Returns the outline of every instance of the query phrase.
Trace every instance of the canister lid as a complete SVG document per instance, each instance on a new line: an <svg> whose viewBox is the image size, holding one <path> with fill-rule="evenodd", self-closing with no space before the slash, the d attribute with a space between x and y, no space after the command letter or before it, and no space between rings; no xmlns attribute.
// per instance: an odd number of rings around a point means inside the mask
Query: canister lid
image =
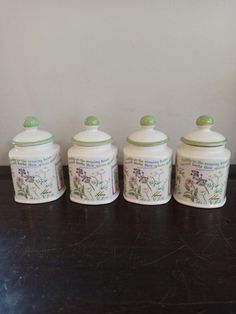
<svg viewBox="0 0 236 314"><path fill-rule="evenodd" d="M40 145L52 142L53 140L53 135L47 131L41 130L37 127L39 127L39 121L36 117L32 116L27 116L24 121L23 125L25 129L25 130L21 132L12 139L12 144L19 146L29 146Z"/></svg>
<svg viewBox="0 0 236 314"><path fill-rule="evenodd" d="M104 145L112 143L112 139L111 136L106 133L102 131L98 130L100 123L97 117L93 116L89 116L84 120L85 130L81 132L80 132L73 137L73 143L78 145L87 147L98 146Z"/></svg>
<svg viewBox="0 0 236 314"><path fill-rule="evenodd" d="M182 137L181 140L183 143L194 146L212 147L225 145L227 142L226 138L224 136L217 132L212 131L211 128L214 124L214 121L212 117L207 115L204 115L197 118L196 123L197 127L198 125L198 129Z"/></svg>
<svg viewBox="0 0 236 314"><path fill-rule="evenodd" d="M134 145L139 146L147 147L152 146L156 146L164 144L168 142L168 137L163 133L162 132L155 129L156 121L155 117L154 117L150 115L146 115L142 117L140 121L141 129L129 135L127 139L127 142Z"/></svg>

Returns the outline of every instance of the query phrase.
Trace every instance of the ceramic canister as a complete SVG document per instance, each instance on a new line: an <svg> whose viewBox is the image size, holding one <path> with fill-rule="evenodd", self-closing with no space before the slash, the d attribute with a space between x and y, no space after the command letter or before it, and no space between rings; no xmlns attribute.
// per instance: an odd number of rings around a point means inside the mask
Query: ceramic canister
<svg viewBox="0 0 236 314"><path fill-rule="evenodd" d="M152 116L147 115L141 118L140 122L141 126L141 129L131 134L127 139L127 144L124 148L124 198L128 201L135 203L151 205L167 203L171 197L171 179L172 157L172 150L167 146L168 138L165 134L155 129L156 119Z"/></svg>
<svg viewBox="0 0 236 314"><path fill-rule="evenodd" d="M14 137L12 141L14 148L10 150L9 157L15 194L15 201L21 203L29 203L27 204L42 203L52 201L57 199L65 192L65 187L63 177L63 172L60 155L60 149L59 145L53 143L53 137L51 133L38 129L39 123L37 117L29 116L25 118L24 124L25 130Z"/></svg>
<svg viewBox="0 0 236 314"><path fill-rule="evenodd" d="M117 155L117 148L113 145L111 136L106 133L99 130L99 121L95 116L90 116L85 119L85 130L80 132L73 137L73 146L68 151L68 161L70 181L70 199L75 202L83 204L87 204L96 205L109 203L115 200L119 196Z"/></svg>
<svg viewBox="0 0 236 314"><path fill-rule="evenodd" d="M196 122L198 129L193 132L188 134L181 138L183 144L177 149L176 158L176 173L174 197L179 203L195 207L206 208L215 208L223 206L226 200L225 196L226 192L227 181L230 162L230 151L225 148L226 140L224 136L211 130L214 122L211 116L200 116Z"/></svg>

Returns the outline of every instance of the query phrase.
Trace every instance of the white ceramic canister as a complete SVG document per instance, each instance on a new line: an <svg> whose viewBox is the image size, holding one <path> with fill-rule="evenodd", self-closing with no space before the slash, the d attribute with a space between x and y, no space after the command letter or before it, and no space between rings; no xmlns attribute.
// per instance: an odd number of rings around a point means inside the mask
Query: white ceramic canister
<svg viewBox="0 0 236 314"><path fill-rule="evenodd" d="M196 120L197 130L184 136L181 139L183 143L177 150L176 157L176 173L174 197L179 203L195 207L206 208L215 208L223 206L226 200L226 191L228 174L230 162L230 151L225 148L226 138L222 135L211 130L214 123L213 118L205 115L206 116L201 116Z"/></svg>
<svg viewBox="0 0 236 314"><path fill-rule="evenodd" d="M32 204L48 202L58 199L65 191L65 187L63 177L63 172L60 155L60 149L59 145L53 143L53 137L51 133L38 129L39 123L37 117L29 116L25 118L24 124L25 130L14 137L12 141L14 148L10 150L9 157L15 194L15 202Z"/></svg>
<svg viewBox="0 0 236 314"><path fill-rule="evenodd" d="M163 133L155 129L156 119L152 116L147 115L147 116L142 117L140 121L141 129L131 134L127 139L127 144L124 148L124 197L127 201L140 204L154 205L167 203L171 197L171 185L172 151L167 145L168 137Z"/></svg>
<svg viewBox="0 0 236 314"><path fill-rule="evenodd" d="M93 116L89 116L84 120L85 130L79 133L73 137L73 146L68 151L68 162L70 181L70 199L74 202L90 205L96 205L109 203L115 200L119 196L118 175L117 154L118 150L112 143L112 137L106 133L99 130L99 120Z"/></svg>

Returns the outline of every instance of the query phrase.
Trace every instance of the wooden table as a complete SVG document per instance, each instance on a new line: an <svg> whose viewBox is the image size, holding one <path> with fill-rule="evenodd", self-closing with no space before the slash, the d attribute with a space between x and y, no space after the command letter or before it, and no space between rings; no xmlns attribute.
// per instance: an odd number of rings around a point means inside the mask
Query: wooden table
<svg viewBox="0 0 236 314"><path fill-rule="evenodd" d="M54 202L38 205L26 205L14 203L9 167L0 167L0 314L65 313L93 314L100 313L133 313L137 314L156 313L177 313L186 314L197 313L201 314L210 313L236 314L236 166L231 166L227 195L228 199L223 208L211 210L198 209L180 205L173 199L167 204L159 206L146 206L136 205L126 202L121 195L114 203L100 206L88 206L72 203L69 199L69 188L64 196ZM68 177L65 182L68 188Z"/></svg>

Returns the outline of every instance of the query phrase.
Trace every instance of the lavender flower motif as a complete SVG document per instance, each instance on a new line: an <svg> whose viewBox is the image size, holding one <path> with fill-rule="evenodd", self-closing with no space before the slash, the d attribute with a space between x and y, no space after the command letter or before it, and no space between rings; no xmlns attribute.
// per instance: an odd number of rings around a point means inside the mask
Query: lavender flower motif
<svg viewBox="0 0 236 314"><path fill-rule="evenodd" d="M24 170L26 169L20 168L18 171L19 175L23 178L24 178L26 182L33 183L34 181L34 176L30 176L29 171Z"/></svg>
<svg viewBox="0 0 236 314"><path fill-rule="evenodd" d="M26 198L36 199L42 196L42 197L46 197L52 193L52 181L51 183L46 179L48 178L42 178L39 174L35 173L35 175L30 175L30 173L27 169L23 168L19 168L18 171L18 175L19 175L16 179L17 188L18 188L17 194Z"/></svg>
<svg viewBox="0 0 236 314"><path fill-rule="evenodd" d="M76 168L76 172L78 175L79 176L83 175L84 171L82 168Z"/></svg>
<svg viewBox="0 0 236 314"><path fill-rule="evenodd" d="M82 168L78 168L77 167L76 172L81 180L83 182L89 184L92 189L95 190L92 184L91 185L91 181L92 177L88 176L87 177L86 170L85 172Z"/></svg>
<svg viewBox="0 0 236 314"><path fill-rule="evenodd" d="M138 168L132 168L132 172L129 177L128 170L125 170L125 174L128 178L128 186L125 185L125 189L127 192L127 194L137 199L145 201L151 201L149 200L155 201L163 199L167 182L167 180L163 178L164 170L160 169L152 171L148 171ZM125 182L126 185L126 179Z"/></svg>
<svg viewBox="0 0 236 314"><path fill-rule="evenodd" d="M22 186L20 185L24 184L24 181L21 177L17 177L16 180L17 185L18 185Z"/></svg>
<svg viewBox="0 0 236 314"><path fill-rule="evenodd" d="M77 183L77 184L80 183L80 177L76 175L75 175L73 179L73 181Z"/></svg>
<svg viewBox="0 0 236 314"><path fill-rule="evenodd" d="M73 193L81 198L83 198L89 200L98 199L96 200L100 200L105 199L108 188L109 179L104 179L103 176L106 173L104 169L97 170L90 172L85 169L79 167L77 168L76 169L76 173L73 179L74 186L74 190Z"/></svg>
<svg viewBox="0 0 236 314"><path fill-rule="evenodd" d="M18 172L21 177L24 177L26 174L26 170L22 168L18 169Z"/></svg>
<svg viewBox="0 0 236 314"><path fill-rule="evenodd" d="M140 170L142 169L134 168L133 172L138 179L139 182L147 185L151 192L152 190L148 182L149 178L146 176L145 176L143 171Z"/></svg>
<svg viewBox="0 0 236 314"><path fill-rule="evenodd" d="M28 170L25 176L25 181L31 183L35 182L34 181L35 176L34 178L34 176L30 176Z"/></svg>
<svg viewBox="0 0 236 314"><path fill-rule="evenodd" d="M198 171L196 170L192 170L191 173L192 178L195 184L200 185L198 186L203 186L209 195L209 190L208 190L206 185L207 183L207 179L203 179L203 175Z"/></svg>
<svg viewBox="0 0 236 314"><path fill-rule="evenodd" d="M189 198L190 198L192 202L196 202L201 203L202 201L207 204L207 200L208 196L206 195L209 195L210 199L208 200L211 200L209 188L214 194L214 200L212 201L217 201L219 197L216 195L219 194L217 189L216 189L219 185L214 183L211 177L208 177L208 179L204 178L202 173L199 172L201 171L195 170L191 170L190 174L191 178L187 178L185 182L185 191L183 195L184 197Z"/></svg>
<svg viewBox="0 0 236 314"><path fill-rule="evenodd" d="M26 198L26 199L30 197L30 194L28 185L25 185L24 181L22 177L17 177L16 180L17 190L17 194Z"/></svg>
<svg viewBox="0 0 236 314"><path fill-rule="evenodd" d="M139 177L141 174L141 170L137 168L134 168L133 170L133 174L135 174L135 176Z"/></svg>
<svg viewBox="0 0 236 314"><path fill-rule="evenodd" d="M130 181L130 182L134 184L137 183L137 178L133 176L131 176Z"/></svg>

